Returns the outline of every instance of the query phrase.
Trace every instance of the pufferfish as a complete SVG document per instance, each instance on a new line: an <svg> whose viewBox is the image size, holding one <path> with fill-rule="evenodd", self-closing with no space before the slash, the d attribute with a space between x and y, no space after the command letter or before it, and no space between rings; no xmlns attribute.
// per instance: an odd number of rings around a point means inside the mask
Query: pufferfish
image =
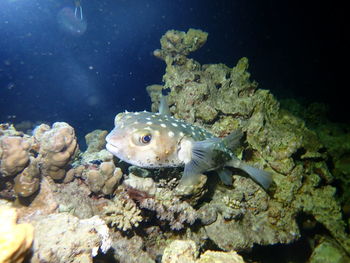
<svg viewBox="0 0 350 263"><path fill-rule="evenodd" d="M141 112L126 112L117 114L115 118L115 127L106 137L107 144L106 145L107 150L123 161L133 165L145 168L177 167L184 166L184 171L179 184L184 187L193 185L199 182L200 175L207 171L216 170L224 184L228 185L232 185L232 173L225 167L233 167L243 170L265 189L268 189L272 181L270 173L246 164L235 156L233 152L238 145L243 134L239 129L224 138L219 138L202 128L188 123L184 121L171 116L165 97L161 97L159 112L155 113L145 111Z"/></svg>

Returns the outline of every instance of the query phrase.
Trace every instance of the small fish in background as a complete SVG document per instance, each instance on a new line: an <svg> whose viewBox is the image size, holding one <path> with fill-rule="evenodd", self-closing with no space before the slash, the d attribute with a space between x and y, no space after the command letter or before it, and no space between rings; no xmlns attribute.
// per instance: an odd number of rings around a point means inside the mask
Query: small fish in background
<svg viewBox="0 0 350 263"><path fill-rule="evenodd" d="M213 170L217 171L224 184L228 185L232 185L232 173L224 167L231 167L238 168L246 172L258 183L265 189L268 189L272 181L270 173L250 166L240 160L234 155L233 151L239 144L243 134L239 129L224 138L219 138L204 129L175 118L171 116L165 97L161 97L159 113L145 112L127 112L117 114L115 118L115 127L106 137L107 144L106 145L107 150L120 159L126 162L136 166L147 168L175 167L184 166L184 172L179 185L183 187L189 186L198 183L200 176L203 172Z"/></svg>

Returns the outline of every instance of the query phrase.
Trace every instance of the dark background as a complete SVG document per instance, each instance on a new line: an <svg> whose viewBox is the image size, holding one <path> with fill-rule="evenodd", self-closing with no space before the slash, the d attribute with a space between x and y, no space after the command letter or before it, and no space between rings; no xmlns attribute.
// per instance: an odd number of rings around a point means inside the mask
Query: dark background
<svg viewBox="0 0 350 263"><path fill-rule="evenodd" d="M159 40L167 30L172 29L187 31L191 27L207 31L209 35L207 45L190 56L202 63L224 63L231 67L243 56L249 57L251 77L258 82L260 88L269 89L279 98L297 98L307 102L319 101L329 104L331 111L331 118L336 121L349 121L347 114L347 91L345 66L345 8L335 2L302 1L190 0L129 0L81 1L87 29L84 34L76 34L64 29L63 21L58 14L64 8L74 9L74 0L0 0L0 122L18 123L22 121L45 122L65 121L74 127L78 135L82 136L95 129L112 129L114 115L123 110L136 111L150 108L150 100L145 90L146 85L161 83L166 65L152 55L153 50L160 47Z"/></svg>

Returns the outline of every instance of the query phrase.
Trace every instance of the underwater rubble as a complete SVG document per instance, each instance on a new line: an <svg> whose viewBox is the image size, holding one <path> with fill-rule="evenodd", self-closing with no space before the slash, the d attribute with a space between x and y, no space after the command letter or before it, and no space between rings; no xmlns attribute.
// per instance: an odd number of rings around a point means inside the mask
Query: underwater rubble
<svg viewBox="0 0 350 263"><path fill-rule="evenodd" d="M349 226L350 220L349 193L345 190L348 185L350 152L348 128L340 128L327 122L315 123L317 116L311 109L302 111L296 103L280 104L268 90L258 89L258 83L250 80L247 57L240 59L235 67L231 68L223 64L202 65L187 56L205 44L208 34L200 30L190 29L186 32L171 30L162 35L160 49L154 51L154 55L167 63L163 79L164 85L151 85L146 88L152 100L152 110L157 111L162 90L169 91L167 99L173 116L204 128L222 138L238 128L245 133L244 144L235 153L249 164L270 172L273 178L273 185L266 191L240 171L232 168L233 185L223 186L213 173L202 175L198 185L194 185L189 193L184 194L175 190L181 173L175 169L163 169L146 171L120 163L104 148L107 131L96 130L86 135L87 151L80 151L74 129L67 123L57 122L50 126L43 124L35 127L32 136L16 130L12 124L0 124L0 249L0 262L98 262L202 262L245 262L257 246L270 248L277 244L292 244L303 238L308 240L312 251L304 261L321 262L320 258L330 257L338 262L350 262L350 247ZM260 258L254 262L264 262L264 258Z"/></svg>

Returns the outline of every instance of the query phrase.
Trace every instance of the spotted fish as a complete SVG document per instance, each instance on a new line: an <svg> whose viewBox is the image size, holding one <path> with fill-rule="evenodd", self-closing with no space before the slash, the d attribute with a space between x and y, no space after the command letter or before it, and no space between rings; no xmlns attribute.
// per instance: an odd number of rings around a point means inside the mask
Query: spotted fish
<svg viewBox="0 0 350 263"><path fill-rule="evenodd" d="M232 185L232 177L230 172L224 167L233 167L238 168L246 172L257 182L267 190L271 182L271 177L270 173L264 171L253 167L246 164L240 160L233 154L233 150L237 147L242 136L242 132L239 130L233 132L225 138L219 138L202 128L173 117L170 114L168 106L164 97L161 98L159 113L145 112L131 112L119 113L115 118L115 127L106 138L107 143L106 146L107 150L122 160L133 165L146 168L175 167L184 166L184 172L179 185L192 185L197 183L202 173L206 171L216 170L224 183L228 185Z"/></svg>

